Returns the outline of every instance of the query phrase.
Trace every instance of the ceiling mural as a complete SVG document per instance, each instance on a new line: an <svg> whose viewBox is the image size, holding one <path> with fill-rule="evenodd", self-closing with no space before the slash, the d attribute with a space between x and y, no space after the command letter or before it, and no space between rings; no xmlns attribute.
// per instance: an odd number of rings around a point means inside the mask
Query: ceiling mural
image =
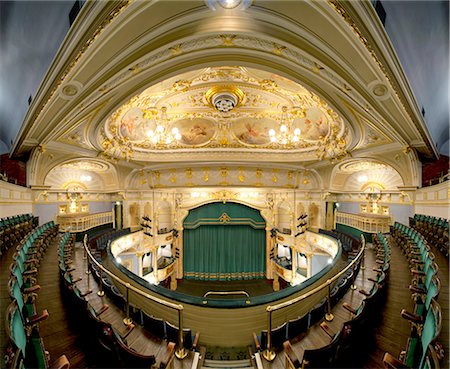
<svg viewBox="0 0 450 369"><path fill-rule="evenodd" d="M336 157L346 155L347 146L351 141L350 133L342 118L319 97L299 84L278 75L255 69L239 67L214 67L185 73L154 85L128 101L109 116L99 132L98 139L105 157L110 158L146 161L146 153L188 151L194 153L200 150L213 152L216 148L230 149L237 152L251 149L269 153L282 150L301 154L300 158L310 160Z"/></svg>

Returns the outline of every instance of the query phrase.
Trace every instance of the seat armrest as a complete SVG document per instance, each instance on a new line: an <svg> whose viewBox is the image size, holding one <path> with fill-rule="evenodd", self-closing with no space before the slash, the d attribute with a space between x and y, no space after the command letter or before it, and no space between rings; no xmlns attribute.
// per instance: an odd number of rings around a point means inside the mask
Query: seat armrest
<svg viewBox="0 0 450 369"><path fill-rule="evenodd" d="M90 288L90 290L88 290L84 293L80 293L80 296L83 297L84 297L92 293L93 292Z"/></svg>
<svg viewBox="0 0 450 369"><path fill-rule="evenodd" d="M173 367L173 365L170 365L173 359L175 351L175 346L177 345L173 342L168 342L166 351L163 358L161 360L159 368L161 369L164 368L168 368L169 366Z"/></svg>
<svg viewBox="0 0 450 369"><path fill-rule="evenodd" d="M70 273L76 270L76 268L68 268L70 269L66 269L66 272Z"/></svg>
<svg viewBox="0 0 450 369"><path fill-rule="evenodd" d="M34 276L38 272L36 268L32 268L34 269L27 270L22 273L22 275L27 276Z"/></svg>
<svg viewBox="0 0 450 369"><path fill-rule="evenodd" d="M407 311L404 309L402 309L401 314L401 315L403 318L411 321L418 324L423 323L423 317L417 315Z"/></svg>
<svg viewBox="0 0 450 369"><path fill-rule="evenodd" d="M49 369L68 369L70 368L70 364L69 361L65 355L63 355L58 358L55 362L54 361L50 367L49 365Z"/></svg>
<svg viewBox="0 0 450 369"><path fill-rule="evenodd" d="M24 264L37 263L40 261L37 259L31 258L33 259L26 259L24 262Z"/></svg>
<svg viewBox="0 0 450 369"><path fill-rule="evenodd" d="M381 260L377 259L376 262L378 264L384 264L384 260Z"/></svg>
<svg viewBox="0 0 450 369"><path fill-rule="evenodd" d="M124 333L120 335L124 341L133 330L135 327L136 326L132 323L128 325Z"/></svg>
<svg viewBox="0 0 450 369"><path fill-rule="evenodd" d="M34 285L34 286L26 288L24 288L23 292L26 294L32 293L37 291L40 290L41 286L39 285Z"/></svg>
<svg viewBox="0 0 450 369"><path fill-rule="evenodd" d="M407 366L399 360L394 357L394 356L387 352L384 355L383 360L383 364L386 369L405 368L407 368Z"/></svg>
<svg viewBox="0 0 450 369"><path fill-rule="evenodd" d="M47 319L49 316L49 314L47 310L46 309L40 314L35 314L26 319L26 325L33 325L38 323L43 320Z"/></svg>
<svg viewBox="0 0 450 369"><path fill-rule="evenodd" d="M378 283L378 280L375 279L370 277L370 278L367 279L370 281L376 283Z"/></svg>
<svg viewBox="0 0 450 369"><path fill-rule="evenodd" d="M359 292L360 293L366 296L369 296L370 294L370 293L362 289L360 289Z"/></svg>
<svg viewBox="0 0 450 369"><path fill-rule="evenodd" d="M289 341L288 340L284 342L283 343L283 350L286 356L286 359L291 363L293 367L298 368L300 367L300 361L297 356L294 352L291 345Z"/></svg>
<svg viewBox="0 0 450 369"><path fill-rule="evenodd" d="M426 290L422 288L412 285L410 285L409 288L410 291L416 293L422 294L426 294Z"/></svg>
<svg viewBox="0 0 450 369"><path fill-rule="evenodd" d="M356 310L349 305L349 304L344 302L343 305L344 308L350 312L354 314L356 314Z"/></svg>
<svg viewBox="0 0 450 369"><path fill-rule="evenodd" d="M382 269L380 268L373 268L373 271L380 273L382 272Z"/></svg>
<svg viewBox="0 0 450 369"><path fill-rule="evenodd" d="M77 278L72 280L71 283L74 284L82 280L82 278L80 277Z"/></svg>
<svg viewBox="0 0 450 369"><path fill-rule="evenodd" d="M424 276L425 274L425 272L420 270L414 269L413 270L412 268L411 273L415 275Z"/></svg>
<svg viewBox="0 0 450 369"><path fill-rule="evenodd" d="M192 351L196 351L197 345L198 345L199 337L199 332L197 332L194 339L192 347Z"/></svg>
<svg viewBox="0 0 450 369"><path fill-rule="evenodd" d="M109 305L105 304L99 309L99 310L95 312L95 313L97 317L99 316L109 309Z"/></svg>
<svg viewBox="0 0 450 369"><path fill-rule="evenodd" d="M320 325L320 327L331 339L334 335L334 334L331 330L329 326L326 322L322 322Z"/></svg>
<svg viewBox="0 0 450 369"><path fill-rule="evenodd" d="M255 346L257 352L260 352L261 350L261 346L258 340L257 336L253 331L253 338Z"/></svg>

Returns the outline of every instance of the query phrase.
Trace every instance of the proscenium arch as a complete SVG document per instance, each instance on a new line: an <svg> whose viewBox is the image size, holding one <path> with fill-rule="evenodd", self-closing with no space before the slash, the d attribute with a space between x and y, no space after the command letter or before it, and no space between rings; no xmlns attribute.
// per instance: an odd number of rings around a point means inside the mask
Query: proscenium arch
<svg viewBox="0 0 450 369"><path fill-rule="evenodd" d="M267 274L266 265L266 223L258 210L249 206L232 202L215 201L204 205L193 208L183 222L183 278L202 280L235 280L265 278Z"/></svg>

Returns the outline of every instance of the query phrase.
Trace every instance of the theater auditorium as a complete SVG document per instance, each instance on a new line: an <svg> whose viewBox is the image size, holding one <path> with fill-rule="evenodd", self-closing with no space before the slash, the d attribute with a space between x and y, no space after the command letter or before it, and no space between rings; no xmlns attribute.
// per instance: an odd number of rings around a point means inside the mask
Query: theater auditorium
<svg viewBox="0 0 450 369"><path fill-rule="evenodd" d="M407 18L414 21L411 5L381 1L268 1L252 0L28 2L2 2L2 47L0 194L0 340L1 368L170 368L181 369L408 368L449 368L449 264L448 55L441 59L438 26L443 18L448 50L448 2L431 2L427 11L437 10L432 33L423 31L429 12L418 12L423 3L413 5L424 22L416 22L408 39L399 43L394 30ZM435 50L420 50L430 56L420 73L412 73L415 56L406 46L426 40L436 41ZM47 59L40 72L31 68L39 54L48 42ZM14 78L26 91L23 101L6 85ZM27 45L19 42L27 29L40 23ZM439 75L438 64L446 60L447 70ZM23 64L14 65L15 55L21 55Z"/></svg>

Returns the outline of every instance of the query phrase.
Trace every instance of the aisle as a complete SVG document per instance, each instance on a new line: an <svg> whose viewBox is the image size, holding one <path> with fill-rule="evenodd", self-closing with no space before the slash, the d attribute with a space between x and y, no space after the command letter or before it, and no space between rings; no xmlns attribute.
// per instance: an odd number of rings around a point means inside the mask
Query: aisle
<svg viewBox="0 0 450 369"><path fill-rule="evenodd" d="M367 359L364 364L364 368L382 368L382 359L385 352L389 352L398 358L399 352L405 349L408 338L410 335L410 323L401 317L400 312L404 308L409 311L413 311L414 306L411 298L411 294L408 288L411 278L407 260L397 245L391 243L391 258L389 275L387 281L387 291L385 303L379 313L379 319L373 334L373 345L367 348Z"/></svg>
<svg viewBox="0 0 450 369"><path fill-rule="evenodd" d="M67 310L60 286L59 268L57 259L58 243L58 237L49 247L39 269L38 282L42 287L38 295L37 304L37 310L40 311L47 309L49 313L49 318L40 324L40 334L44 342L46 350L50 352L51 358L51 362L59 357L60 355L65 354L69 360L72 368L76 368L95 367L93 360L88 360L89 348L84 345L80 335L79 329L76 325L77 317L70 314Z"/></svg>

